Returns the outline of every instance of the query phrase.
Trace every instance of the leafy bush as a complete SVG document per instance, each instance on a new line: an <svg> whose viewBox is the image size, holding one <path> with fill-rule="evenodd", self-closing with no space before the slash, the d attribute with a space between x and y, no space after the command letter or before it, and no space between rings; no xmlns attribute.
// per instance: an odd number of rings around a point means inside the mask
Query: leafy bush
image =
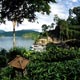
<svg viewBox="0 0 80 80"><path fill-rule="evenodd" d="M22 48L12 49L10 51L8 55L10 58L11 56L10 60L14 54L13 54L14 52L19 55L25 56L25 58L29 58L30 61L26 68L27 72L27 75L23 76L25 77L20 77L18 76L13 79L16 80L20 80L18 79L23 80L80 80L80 76L79 78L80 74L80 48L75 48L77 49L73 48L67 49L59 47L56 46L52 44L48 44L47 49L46 47L47 51L43 52L30 52L29 50L29 52ZM12 72L10 68L8 71L8 68L4 68L4 69L0 71L1 72L0 75L0 79L5 80L7 79L8 80L9 77L8 77L11 72ZM11 80L13 80L12 78Z"/></svg>
<svg viewBox="0 0 80 80"><path fill-rule="evenodd" d="M16 55L19 55L24 56L24 53L26 53L26 49L24 48L15 47L15 48L10 49L8 55L8 57L9 61L10 61L16 57Z"/></svg>
<svg viewBox="0 0 80 80"><path fill-rule="evenodd" d="M7 54L8 52L4 49L3 48L0 52L0 67L5 67L7 64Z"/></svg>
<svg viewBox="0 0 80 80"><path fill-rule="evenodd" d="M35 60L49 62L54 62L58 61L56 62L60 61L71 60L80 58L80 48L74 49L76 48L72 48L68 49L58 47L53 45L54 46L50 47L48 45L47 50L48 51L44 52L39 53L41 52L35 52L31 53L31 55L29 59L32 60L34 60L35 62Z"/></svg>
<svg viewBox="0 0 80 80"><path fill-rule="evenodd" d="M30 63L27 68L29 79L30 80L75 80L73 79L78 80L79 80L79 78L80 70L79 72L80 66L80 59L74 59L76 60L72 60L61 62L54 62L50 63L46 62L48 63L44 62L36 61Z"/></svg>
<svg viewBox="0 0 80 80"><path fill-rule="evenodd" d="M47 51L42 53L38 52L37 53L35 52L32 53L29 59L30 59L30 62L28 66L27 65L27 69L29 80L78 80L80 79L79 74L80 76L80 70L79 72L80 68L80 49L76 49L75 51L75 48L68 49L60 48L56 46L49 44L47 48ZM52 46L49 46L50 45Z"/></svg>
<svg viewBox="0 0 80 80"><path fill-rule="evenodd" d="M0 80L10 80L11 75L13 71L12 72L13 69L9 67L4 67L6 68L2 68L0 72Z"/></svg>

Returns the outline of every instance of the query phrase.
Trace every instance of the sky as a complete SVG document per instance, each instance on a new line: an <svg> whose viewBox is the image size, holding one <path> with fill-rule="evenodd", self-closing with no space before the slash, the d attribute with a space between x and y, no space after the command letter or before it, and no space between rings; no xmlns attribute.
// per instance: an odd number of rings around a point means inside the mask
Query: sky
<svg viewBox="0 0 80 80"><path fill-rule="evenodd" d="M28 22L27 19L24 19L23 23L21 24L18 25L20 26L16 26L16 30L30 29L35 30L41 32L42 31L41 26L44 24L51 25L49 24L54 23L53 19L55 14L57 14L60 18L65 19L67 19L69 14L69 9L72 9L74 7L80 6L80 0L55 0L58 2L56 3L49 3L51 8L51 10L50 8L51 12L50 15L43 15L39 13L36 13L37 20L33 23L32 22ZM7 20L6 19L6 24L1 24L0 26L0 30L11 31L13 30L12 22L11 22Z"/></svg>

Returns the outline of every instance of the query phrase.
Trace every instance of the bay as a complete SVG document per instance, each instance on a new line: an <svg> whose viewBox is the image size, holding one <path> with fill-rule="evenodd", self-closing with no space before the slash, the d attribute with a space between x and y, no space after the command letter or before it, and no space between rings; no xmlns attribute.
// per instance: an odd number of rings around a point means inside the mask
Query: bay
<svg viewBox="0 0 80 80"><path fill-rule="evenodd" d="M29 50L30 46L33 45L34 41L35 40L30 39L26 39L21 37L16 37L16 47L22 47L28 50ZM0 37L0 49L4 49L3 48L7 50L11 49L13 46L13 37Z"/></svg>

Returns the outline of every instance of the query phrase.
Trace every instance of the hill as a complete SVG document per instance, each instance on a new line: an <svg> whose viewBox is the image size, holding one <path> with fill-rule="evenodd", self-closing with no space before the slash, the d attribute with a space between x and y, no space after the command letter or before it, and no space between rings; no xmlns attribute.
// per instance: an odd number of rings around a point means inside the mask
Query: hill
<svg viewBox="0 0 80 80"><path fill-rule="evenodd" d="M4 33L5 31L4 30L0 30L0 33Z"/></svg>
<svg viewBox="0 0 80 80"><path fill-rule="evenodd" d="M31 33L35 33L39 34L39 32L32 30L18 30L20 31L16 31L16 36L23 36L25 34ZM3 31L5 32L0 32L0 35L5 36L13 36L13 32L12 31L8 32Z"/></svg>

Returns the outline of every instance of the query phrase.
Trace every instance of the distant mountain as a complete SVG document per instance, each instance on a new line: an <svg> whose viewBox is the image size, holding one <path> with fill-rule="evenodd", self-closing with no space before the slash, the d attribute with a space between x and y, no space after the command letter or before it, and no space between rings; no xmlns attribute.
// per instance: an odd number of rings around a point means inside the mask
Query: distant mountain
<svg viewBox="0 0 80 80"><path fill-rule="evenodd" d="M39 33L39 32L32 30L18 30L20 31L16 31L16 36L23 36L25 34L34 32L35 33ZM12 31L8 32L3 31L5 32L0 32L0 35L7 36L13 36L13 32Z"/></svg>
<svg viewBox="0 0 80 80"><path fill-rule="evenodd" d="M5 31L4 30L0 30L0 33L4 33Z"/></svg>

